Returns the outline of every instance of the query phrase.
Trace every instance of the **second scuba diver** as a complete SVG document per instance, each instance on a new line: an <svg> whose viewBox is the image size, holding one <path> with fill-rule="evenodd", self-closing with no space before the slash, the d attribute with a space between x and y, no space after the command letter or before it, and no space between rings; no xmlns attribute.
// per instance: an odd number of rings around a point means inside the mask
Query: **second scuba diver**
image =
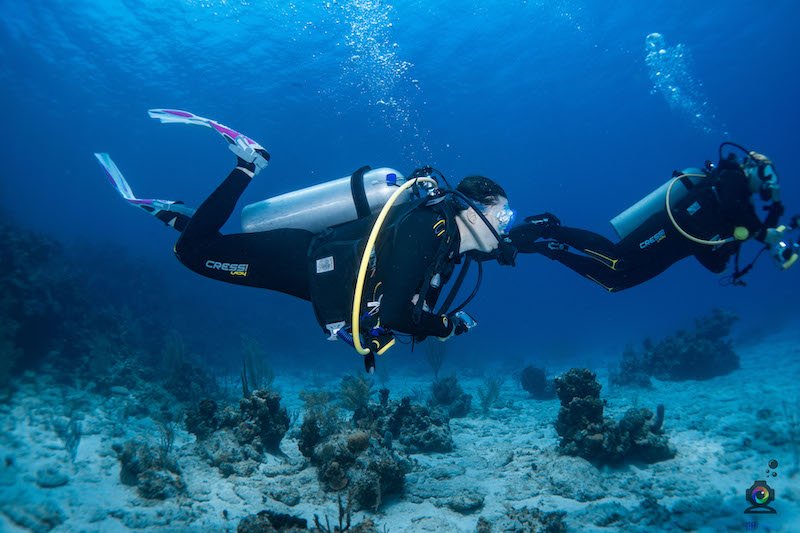
<svg viewBox="0 0 800 533"><path fill-rule="evenodd" d="M476 322L461 310L466 304L449 309L470 259L466 259L453 289L442 305L434 311L442 289L466 254L474 251L487 257L499 248L508 248L500 239L509 229L514 215L502 186L483 176L464 177L455 191L440 189L432 168L418 169L406 180L390 169L362 168L345 178L247 206L243 212L245 232L224 235L219 233L251 179L266 167L271 155L256 141L219 123L185 111L160 109L150 111L150 116L166 123L185 123L209 127L221 134L237 157L236 167L196 210L174 201L136 198L118 168L107 154L94 154L123 198L181 232L173 251L186 267L204 276L230 283L279 291L311 302L321 327L331 340L344 339L363 355L366 371L374 372L375 358L394 345L396 335L408 334L416 341L431 336L444 340L467 331Z"/></svg>
<svg viewBox="0 0 800 533"><path fill-rule="evenodd" d="M715 273L722 273L730 259L735 256L735 270L728 279L729 283L742 285L741 277L749 271L755 260L743 269L738 265L742 242L753 239L763 244L762 251L768 250L778 266L785 271L797 261L799 246L789 238L789 233L798 228L798 216L794 216L788 225L780 225L779 221L784 212L777 174L771 161L763 155L726 141L719 147L719 163L715 165L708 161L702 169L692 168L674 173L672 179L611 221L621 240L616 243L592 231L563 226L554 215L547 213L526 218L524 222L511 230L508 239L521 253L539 253L562 264L612 292L632 287L656 276L681 259L692 255L706 268ZM758 217L754 201L761 203L766 215L763 221ZM731 148L741 152L741 159L732 151L722 153Z"/></svg>

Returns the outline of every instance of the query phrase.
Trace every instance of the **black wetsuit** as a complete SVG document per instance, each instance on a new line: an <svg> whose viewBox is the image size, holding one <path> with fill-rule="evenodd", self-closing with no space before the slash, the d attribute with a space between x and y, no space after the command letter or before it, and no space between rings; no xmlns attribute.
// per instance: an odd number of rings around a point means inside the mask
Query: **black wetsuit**
<svg viewBox="0 0 800 533"><path fill-rule="evenodd" d="M736 241L717 246L704 245L691 241L679 233L670 220L665 210L661 210L647 219L637 228L616 244L592 231L549 224L543 230L531 224L514 227L510 233L511 241L521 253L539 253L559 262L612 292L635 286L658 275L676 262L692 255L706 268L715 273L721 273L732 256L738 252L742 241ZM765 228L776 224L782 212L778 203L764 223L759 220L753 206L746 176L739 164L733 161L722 161L709 177L692 180L682 178L689 189L687 195L673 207L672 212L678 225L691 235L704 240L718 240L730 237L735 227L742 226L748 229L750 236L763 241ZM536 241L540 238L551 239L544 241Z"/></svg>
<svg viewBox="0 0 800 533"><path fill-rule="evenodd" d="M349 254L346 279L331 293L318 289L325 285L325 279L317 278L335 270L319 269L316 261L326 254L323 244L360 243L369 231L375 216L331 228L319 236L303 229L279 229L261 232L221 235L220 230L232 213L239 198L252 179L238 168L233 170L221 185L205 200L190 219L173 225L179 230L185 226L175 246L175 254L185 266L204 276L231 283L279 291L315 303L315 311L332 309L349 322L349 310L352 303L354 272L361 253ZM452 271L452 263L458 260L458 240L453 221L435 209L422 206L410 212L394 211L404 216L391 229L391 238L382 239L377 249L377 261L370 271L365 293L365 300L380 301L378 316L383 327L421 337L429 335L448 336L451 327L446 317L415 309L412 299L433 275L438 273L443 286ZM439 289L432 287L426 294L427 306L432 309L438 296ZM318 314L322 326L324 319Z"/></svg>

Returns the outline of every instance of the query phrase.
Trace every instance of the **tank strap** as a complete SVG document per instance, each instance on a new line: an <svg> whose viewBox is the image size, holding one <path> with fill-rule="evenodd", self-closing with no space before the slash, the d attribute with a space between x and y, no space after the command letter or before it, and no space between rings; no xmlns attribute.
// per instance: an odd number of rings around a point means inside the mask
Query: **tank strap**
<svg viewBox="0 0 800 533"><path fill-rule="evenodd" d="M368 202L363 179L364 173L372 169L370 166L364 166L352 173L350 181L351 193L357 213L358 218L363 218L367 217L372 213Z"/></svg>

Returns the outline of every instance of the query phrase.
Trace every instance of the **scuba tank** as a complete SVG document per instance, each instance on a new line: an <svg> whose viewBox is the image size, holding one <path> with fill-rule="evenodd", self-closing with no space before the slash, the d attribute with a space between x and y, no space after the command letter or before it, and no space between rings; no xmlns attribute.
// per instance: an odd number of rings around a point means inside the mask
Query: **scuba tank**
<svg viewBox="0 0 800 533"><path fill-rule="evenodd" d="M670 179L658 188L609 221L621 240L623 239L647 220L651 216L665 209L667 191L674 180ZM687 196L688 189L680 178L673 184L670 195L670 203L672 208ZM704 172L697 168L686 168L681 174L701 174ZM683 178L692 179L692 183L696 182L694 178Z"/></svg>
<svg viewBox="0 0 800 533"><path fill-rule="evenodd" d="M389 198L406 179L396 170L384 167L370 170L369 167L362 167L351 175L270 198L245 206L242 211L242 227L245 232L259 232L282 228L304 229L317 234L329 227L356 220L377 212L382 208ZM412 197L411 191L407 189L397 200L397 204L409 201Z"/></svg>

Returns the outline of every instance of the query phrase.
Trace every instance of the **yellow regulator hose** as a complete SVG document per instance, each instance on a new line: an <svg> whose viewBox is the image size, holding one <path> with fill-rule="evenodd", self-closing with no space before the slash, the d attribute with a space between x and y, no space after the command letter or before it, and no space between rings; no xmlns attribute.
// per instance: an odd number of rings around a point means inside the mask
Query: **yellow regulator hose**
<svg viewBox="0 0 800 533"><path fill-rule="evenodd" d="M416 183L430 183L438 187L438 183L433 179L429 177L421 177L410 180L405 183L392 194L383 207L373 226L361 259L357 276L353 302L351 320L353 344L356 351L361 355L366 355L371 351L362 346L360 335L360 303L362 299L363 289L370 256L373 250L378 236L389 211L399 196L406 190Z"/></svg>

